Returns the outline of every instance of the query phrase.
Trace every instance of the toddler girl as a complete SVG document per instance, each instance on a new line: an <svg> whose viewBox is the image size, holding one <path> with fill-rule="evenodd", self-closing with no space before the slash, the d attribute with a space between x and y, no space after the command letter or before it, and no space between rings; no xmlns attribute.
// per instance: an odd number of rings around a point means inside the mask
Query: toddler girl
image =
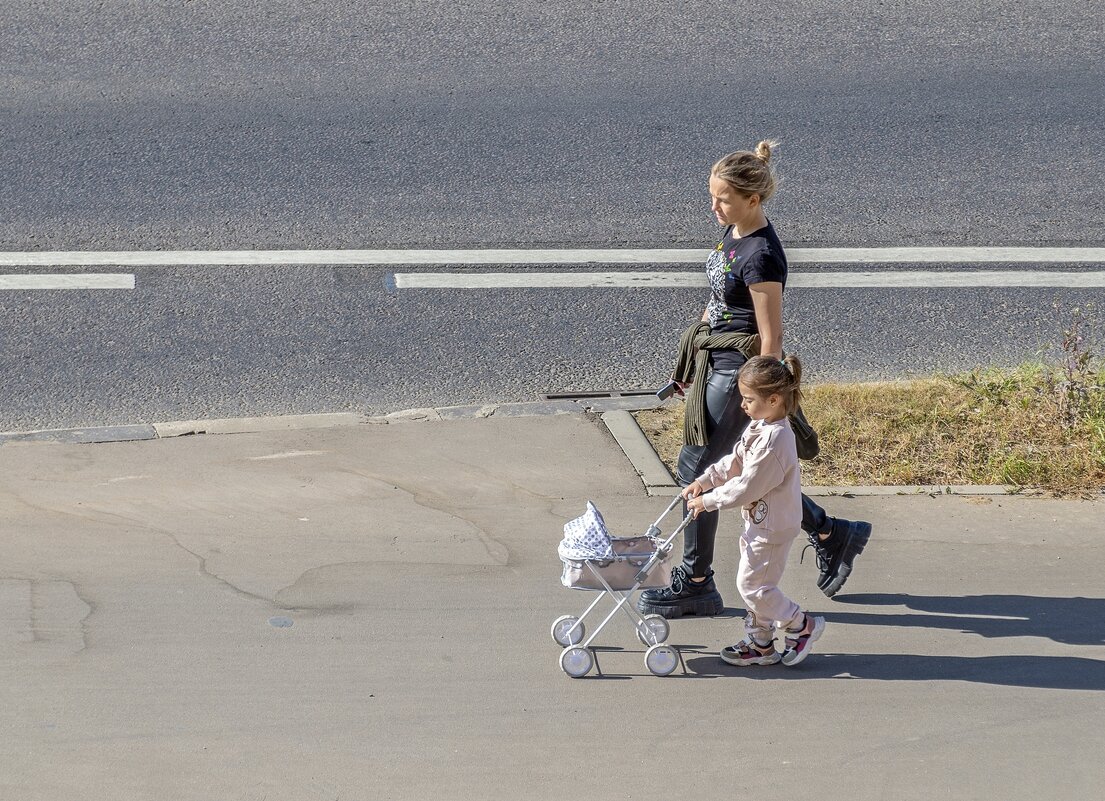
<svg viewBox="0 0 1105 801"><path fill-rule="evenodd" d="M812 644L822 635L825 619L806 614L778 588L792 542L801 532L802 508L799 465L793 431L787 416L800 402L801 363L792 355L782 362L772 357L758 356L749 359L739 371L738 384L744 410L752 421L731 453L712 465L682 492L692 515L740 505L746 528L740 539L741 552L736 585L747 609L745 639L720 651L723 661L739 666L776 664L795 665L806 659ZM776 625L783 629L784 649L781 655L774 645Z"/></svg>

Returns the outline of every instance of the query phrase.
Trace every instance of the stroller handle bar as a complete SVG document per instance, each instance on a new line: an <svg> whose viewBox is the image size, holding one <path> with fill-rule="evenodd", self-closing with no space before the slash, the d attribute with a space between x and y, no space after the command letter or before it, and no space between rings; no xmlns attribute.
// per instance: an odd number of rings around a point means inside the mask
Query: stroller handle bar
<svg viewBox="0 0 1105 801"><path fill-rule="evenodd" d="M643 581L654 566L670 552L672 543L677 536L682 533L694 518L693 513L688 513L674 531L667 537L637 574L636 581ZM653 525L648 528L647 535L651 537L659 537L660 533L659 524L682 502L682 496L680 492Z"/></svg>
<svg viewBox="0 0 1105 801"><path fill-rule="evenodd" d="M652 537L659 537L661 534L660 523L682 502L682 496L680 492L672 501L656 521L646 530L646 535ZM690 521L684 521L683 526L678 530L680 531Z"/></svg>

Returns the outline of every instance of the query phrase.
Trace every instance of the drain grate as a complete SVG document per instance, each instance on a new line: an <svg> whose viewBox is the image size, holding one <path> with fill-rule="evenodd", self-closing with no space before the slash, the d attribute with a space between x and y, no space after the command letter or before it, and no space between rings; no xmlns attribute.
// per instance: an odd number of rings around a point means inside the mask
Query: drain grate
<svg viewBox="0 0 1105 801"><path fill-rule="evenodd" d="M584 391L553 393L540 394L541 399L550 401L561 400L578 400L612 398L634 398L651 396L655 395L655 390L643 389L634 389L632 390Z"/></svg>

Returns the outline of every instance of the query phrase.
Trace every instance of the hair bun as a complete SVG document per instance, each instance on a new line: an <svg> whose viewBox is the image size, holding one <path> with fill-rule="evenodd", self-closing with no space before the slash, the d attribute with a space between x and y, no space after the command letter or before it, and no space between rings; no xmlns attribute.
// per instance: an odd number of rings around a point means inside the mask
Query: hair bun
<svg viewBox="0 0 1105 801"><path fill-rule="evenodd" d="M736 192L745 197L749 197L754 194L759 195L761 202L767 202L775 193L777 181L769 161L773 150L779 143L770 139L764 139L759 142L754 151L744 150L732 152L719 160L713 165L710 174L719 178L731 186Z"/></svg>

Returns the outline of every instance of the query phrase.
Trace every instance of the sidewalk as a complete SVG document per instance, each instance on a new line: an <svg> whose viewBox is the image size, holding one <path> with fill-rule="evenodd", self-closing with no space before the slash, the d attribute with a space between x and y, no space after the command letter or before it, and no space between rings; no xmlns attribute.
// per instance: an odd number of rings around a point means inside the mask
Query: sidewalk
<svg viewBox="0 0 1105 801"><path fill-rule="evenodd" d="M830 514L870 520L876 533L841 596L829 601L815 588L816 566L793 549L784 586L796 599L829 619L825 635L800 668L732 669L715 655L739 636L740 601L732 587L738 518L723 518L717 572L729 608L722 618L674 620L670 641L682 650L685 668L662 680L645 671L642 647L624 618L613 620L599 641L602 674L572 681L560 671L548 627L559 614L582 612L592 596L561 588L556 547L563 525L593 499L617 533L640 532L665 508L667 497L651 497L615 439L592 414L427 421L95 444L9 442L0 447L0 705L0 798L8 799L505 799L765 796L783 791L789 799L1030 799L1099 796L1105 782L1105 588L1105 501L1073 502L1006 496L879 496L822 498Z"/></svg>

